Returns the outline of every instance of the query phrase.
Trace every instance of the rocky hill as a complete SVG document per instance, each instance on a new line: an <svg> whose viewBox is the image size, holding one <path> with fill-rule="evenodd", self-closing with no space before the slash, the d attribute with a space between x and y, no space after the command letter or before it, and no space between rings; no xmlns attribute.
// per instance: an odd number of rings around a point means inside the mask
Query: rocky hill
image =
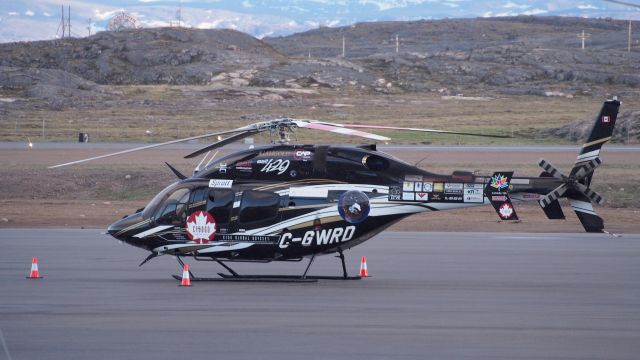
<svg viewBox="0 0 640 360"><path fill-rule="evenodd" d="M439 86L464 89L473 88L497 88L507 93L545 94L551 86L564 87L568 93L589 92L592 86L620 85L635 88L640 87L640 48L636 47L631 53L626 52L627 40L627 22L604 19L594 19L521 16L508 18L487 18L405 22L386 22L364 23L342 28L323 28L285 37L271 38L265 40L286 55L297 57L336 57L341 55L343 36L346 44L345 58L369 71L377 73L405 90L420 91ZM587 33L586 49L582 50L579 36L583 30ZM398 53L396 53L396 34L399 40Z"/></svg>
<svg viewBox="0 0 640 360"><path fill-rule="evenodd" d="M572 96L576 94L626 94L640 90L640 48L636 47L630 52L626 52L627 22L606 19L593 19L523 16L508 18L484 18L428 21L363 23L341 28L322 28L288 36L260 40L234 30L200 30L180 28L143 29L120 32L102 32L87 38L22 43L0 44L0 66L11 68L40 68L64 71L101 85L142 84L220 84L228 86L291 87L328 87L341 90L390 93L435 91L445 93L490 92L515 94ZM577 36L583 30L590 36L583 51ZM345 41L345 57L341 57L343 37ZM399 40L398 53L395 47L396 34ZM12 86L5 80L0 86Z"/></svg>
<svg viewBox="0 0 640 360"><path fill-rule="evenodd" d="M213 77L223 72L268 67L287 59L269 45L246 34L233 30L196 30L180 28L160 28L132 30L117 32L101 32L91 37L21 43L0 44L0 66L56 69L66 71L100 84L155 84L159 83L180 84L205 84L210 82Z"/></svg>

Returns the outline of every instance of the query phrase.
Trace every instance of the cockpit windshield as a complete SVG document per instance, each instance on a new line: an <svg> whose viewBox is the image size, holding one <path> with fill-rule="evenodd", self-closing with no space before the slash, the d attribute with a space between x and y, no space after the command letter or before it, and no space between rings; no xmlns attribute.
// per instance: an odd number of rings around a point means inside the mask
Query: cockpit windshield
<svg viewBox="0 0 640 360"><path fill-rule="evenodd" d="M143 219L149 219L154 213L159 205L163 203L166 198L178 187L179 183L177 182L170 185L163 190L154 197L145 207L142 212Z"/></svg>

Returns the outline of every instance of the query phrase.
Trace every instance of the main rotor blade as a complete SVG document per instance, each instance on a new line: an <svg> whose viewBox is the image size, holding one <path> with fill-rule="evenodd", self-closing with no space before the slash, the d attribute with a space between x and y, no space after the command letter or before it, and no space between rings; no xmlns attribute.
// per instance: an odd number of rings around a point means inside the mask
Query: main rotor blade
<svg viewBox="0 0 640 360"><path fill-rule="evenodd" d="M298 127L332 132L342 134L344 135L357 136L380 141L388 141L392 139L390 138L362 131L350 129L340 124L329 123L312 120L297 119L293 121Z"/></svg>
<svg viewBox="0 0 640 360"><path fill-rule="evenodd" d="M410 128L390 126L372 125L346 124L331 124L337 126L348 128L363 128L372 129L393 130L410 131L430 133L451 134L455 135L478 136L482 137L503 138L511 138L511 136L505 135L498 135L486 134L472 133L452 131L441 130L420 128Z"/></svg>
<svg viewBox="0 0 640 360"><path fill-rule="evenodd" d="M555 189L553 190L545 196L540 199L539 202L542 208L544 208L559 198L565 193L568 188L566 184L562 184Z"/></svg>
<svg viewBox="0 0 640 360"><path fill-rule="evenodd" d="M605 202L604 201L603 197L596 192L590 189L586 186L585 185L580 183L576 183L575 186L578 190L590 199L591 201L601 205Z"/></svg>
<svg viewBox="0 0 640 360"><path fill-rule="evenodd" d="M213 133L202 135L186 138L174 140L162 143L148 145L140 147L125 150L93 157L70 162L51 166L48 168L50 169L72 165L91 161L104 158L133 152L152 148L159 147L182 142L203 138L237 132L243 130L235 129L233 130L225 131Z"/></svg>
<svg viewBox="0 0 640 360"><path fill-rule="evenodd" d="M223 146L249 136L257 132L258 131L249 130L251 131L246 131L236 134L212 144L202 148L196 151L185 156L185 158L192 158L201 154Z"/></svg>
<svg viewBox="0 0 640 360"><path fill-rule="evenodd" d="M562 180L566 180L566 176L554 166L543 158L539 158L538 165L544 170L555 178Z"/></svg>

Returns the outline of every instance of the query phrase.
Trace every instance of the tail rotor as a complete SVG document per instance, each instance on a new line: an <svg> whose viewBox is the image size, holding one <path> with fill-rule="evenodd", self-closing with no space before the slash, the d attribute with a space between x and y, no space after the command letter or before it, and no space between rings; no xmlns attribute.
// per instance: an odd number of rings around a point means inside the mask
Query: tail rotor
<svg viewBox="0 0 640 360"><path fill-rule="evenodd" d="M593 173L603 163L599 157L602 146L611 139L620 105L619 99L615 98L605 101L601 110L595 121L588 138L582 147L573 168L568 176L564 174L553 165L544 159L540 159L538 164L544 171L540 177L552 177L560 180L561 184L539 199L539 203L549 219L563 219L564 215L557 200L564 197L569 199L573 209L587 232L604 232L604 222L596 213L593 208L592 203L603 204L603 196L590 189Z"/></svg>
<svg viewBox="0 0 640 360"><path fill-rule="evenodd" d="M595 169L603 163L598 157L582 165L575 171L571 171L573 175L567 176L546 160L541 158L537 164L553 177L564 182L539 200L540 206L544 209L552 203L560 198L569 191L569 195L566 197L571 197L571 193L579 193L585 196L591 201L599 204L603 204L603 197L588 187L592 176Z"/></svg>

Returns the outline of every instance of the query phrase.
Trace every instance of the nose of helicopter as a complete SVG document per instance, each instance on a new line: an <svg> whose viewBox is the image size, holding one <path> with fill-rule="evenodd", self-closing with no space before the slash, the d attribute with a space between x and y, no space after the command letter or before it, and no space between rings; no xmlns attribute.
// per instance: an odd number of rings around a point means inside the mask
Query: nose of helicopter
<svg viewBox="0 0 640 360"><path fill-rule="evenodd" d="M139 213L135 213L122 218L111 224L107 229L108 234L120 240L125 240L130 235L126 229L138 223L142 220L142 216Z"/></svg>

